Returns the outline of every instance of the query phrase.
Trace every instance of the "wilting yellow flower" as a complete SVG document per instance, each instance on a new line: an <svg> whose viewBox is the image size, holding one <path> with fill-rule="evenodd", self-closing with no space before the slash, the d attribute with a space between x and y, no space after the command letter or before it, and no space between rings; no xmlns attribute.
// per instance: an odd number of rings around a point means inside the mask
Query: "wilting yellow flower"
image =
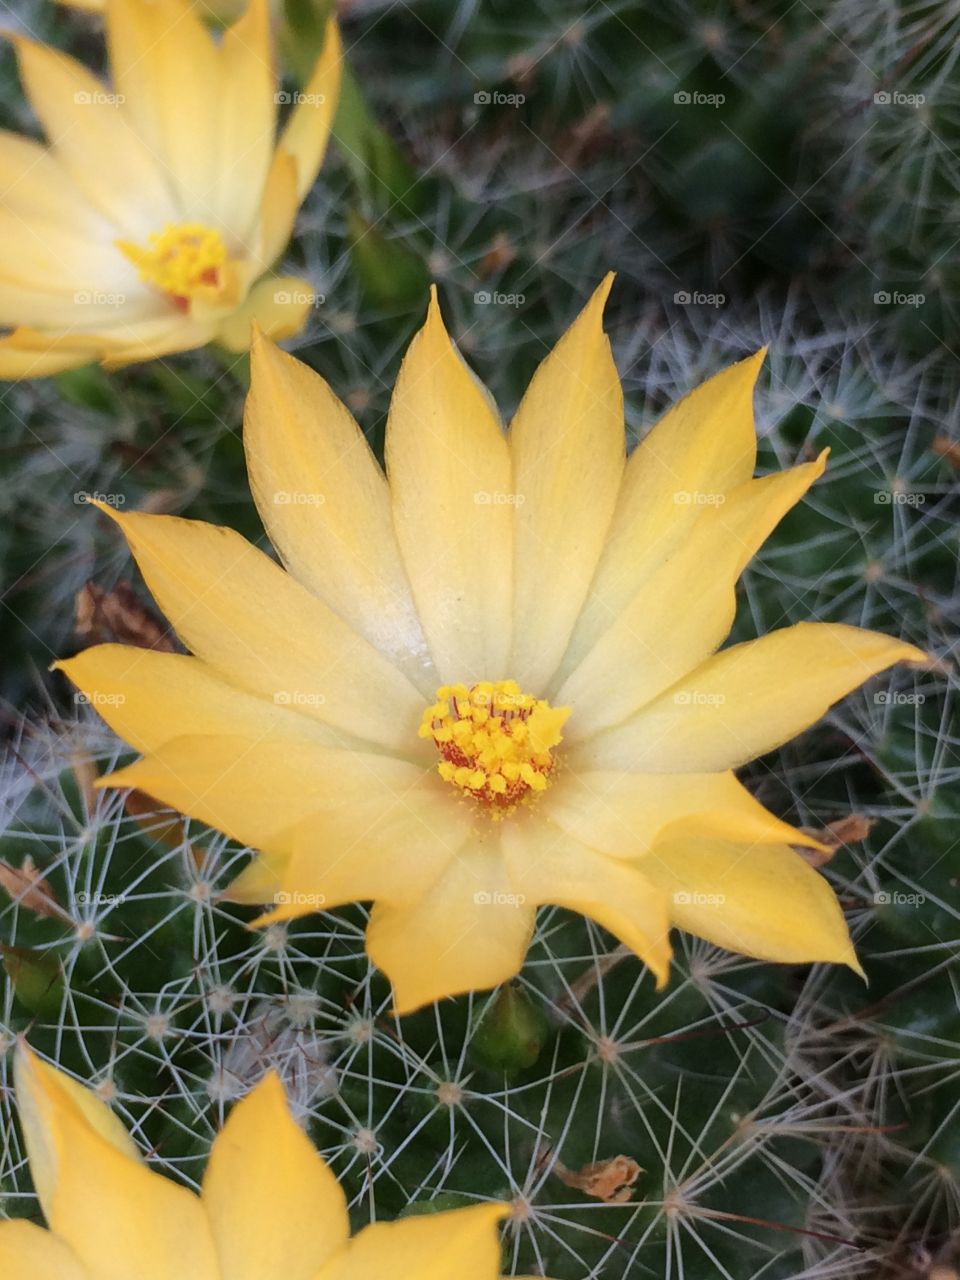
<svg viewBox="0 0 960 1280"><path fill-rule="evenodd" d="M116 731L145 757L104 782L141 790L263 852L231 887L237 900L274 903L273 921L356 900L375 900L366 940L370 958L392 978L397 1010L508 979L523 963L540 903L573 908L608 928L667 980L672 923L747 955L773 960L857 963L837 901L825 880L788 846L812 842L770 814L739 784L732 771L804 730L853 687L898 660L923 660L921 651L885 636L842 625L799 624L716 653L735 617L735 580L765 537L823 470L825 458L756 480L752 394L762 354L712 378L668 413L626 461L622 392L602 322L607 280L537 372L505 436L492 400L450 343L435 298L400 370L387 424L387 482L353 419L318 375L263 340L255 345L244 440L254 499L287 572L231 530L171 517L115 513L153 594L194 657L110 645L93 648L60 665Z"/></svg>
<svg viewBox="0 0 960 1280"><path fill-rule="evenodd" d="M248 348L252 321L277 338L298 332L313 301L311 286L304 280L267 274L289 241L299 206L315 178L326 148L339 89L340 51L336 25L330 22L323 52L278 139L278 86L266 0L251 0L244 15L218 41L183 0L107 0L106 15L111 82L108 86L70 56L13 35L23 86L49 141L47 146L13 133L0 133L0 326L13 330L0 340L0 378L36 377L97 360L115 366L217 342L236 352Z"/></svg>
<svg viewBox="0 0 960 1280"><path fill-rule="evenodd" d="M497 1225L509 1212L507 1204L490 1203L368 1226L350 1239L346 1199L334 1176L290 1114L280 1079L272 1073L235 1106L214 1142L199 1195L149 1169L117 1116L89 1090L21 1047L15 1065L17 1103L32 1178L48 1230L22 1219L0 1223L0 1274L6 1280L379 1280L387 1274L399 1280L497 1280L501 1259Z"/></svg>

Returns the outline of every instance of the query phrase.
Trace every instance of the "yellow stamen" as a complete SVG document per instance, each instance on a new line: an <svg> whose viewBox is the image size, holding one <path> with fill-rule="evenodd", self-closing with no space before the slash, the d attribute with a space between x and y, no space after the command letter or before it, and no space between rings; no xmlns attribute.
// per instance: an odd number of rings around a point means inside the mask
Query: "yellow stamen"
<svg viewBox="0 0 960 1280"><path fill-rule="evenodd" d="M223 287L224 267L227 261L227 248L219 232L200 223L166 224L162 232L150 233L146 247L119 240L115 244L138 269L141 279L157 288L184 307L194 298L215 301Z"/></svg>
<svg viewBox="0 0 960 1280"><path fill-rule="evenodd" d="M442 759L438 764L439 776L481 804L493 818L502 818L530 794L544 791L557 764L551 751L562 739L562 730L571 708L552 708L548 702L521 692L515 681L481 682L469 688L461 684L438 688L435 703L426 708L418 733L421 738L432 738Z"/></svg>

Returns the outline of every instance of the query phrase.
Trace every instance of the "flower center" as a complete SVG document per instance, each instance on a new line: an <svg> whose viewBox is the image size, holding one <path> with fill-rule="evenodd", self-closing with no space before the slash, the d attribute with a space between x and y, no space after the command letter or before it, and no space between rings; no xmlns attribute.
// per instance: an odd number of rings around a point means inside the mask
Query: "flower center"
<svg viewBox="0 0 960 1280"><path fill-rule="evenodd" d="M191 300L199 298L215 302L223 285L223 269L227 260L227 248L219 232L200 223L180 224L167 224L161 232L150 233L146 247L124 241L117 241L116 245L137 268L141 278L172 298L180 308L186 310Z"/></svg>
<svg viewBox="0 0 960 1280"><path fill-rule="evenodd" d="M515 681L481 682L469 688L461 684L439 687L436 702L425 710L418 732L421 738L432 738L440 754L438 772L444 780L479 802L493 818L502 818L530 794L544 791L557 764L551 750L561 741L563 727L571 708L553 708L548 702L523 693Z"/></svg>

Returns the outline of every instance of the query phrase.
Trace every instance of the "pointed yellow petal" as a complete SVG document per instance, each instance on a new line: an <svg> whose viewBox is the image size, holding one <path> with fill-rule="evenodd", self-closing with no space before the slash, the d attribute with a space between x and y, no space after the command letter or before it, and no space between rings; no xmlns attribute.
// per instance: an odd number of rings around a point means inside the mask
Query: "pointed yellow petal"
<svg viewBox="0 0 960 1280"><path fill-rule="evenodd" d="M670 773L723 771L753 760L794 737L819 719L831 705L875 674L898 662L924 662L927 656L913 646L878 633L838 624L801 623L721 651L625 722L577 745L570 753L571 767Z"/></svg>
<svg viewBox="0 0 960 1280"><path fill-rule="evenodd" d="M105 0L106 29L114 89L122 98L122 109L153 157L157 168L165 172L177 199L177 222L200 221L230 235L233 228L220 220L218 207L221 157L217 128L226 83L221 77L219 51L195 7L182 0ZM165 220L158 212L152 230L161 230Z"/></svg>
<svg viewBox="0 0 960 1280"><path fill-rule="evenodd" d="M60 1153L56 1140L57 1107L71 1107L98 1134L128 1160L140 1162L139 1152L120 1120L92 1091L44 1062L21 1041L14 1062L14 1075L19 1117L35 1192L49 1222L52 1213L60 1163Z"/></svg>
<svg viewBox="0 0 960 1280"><path fill-rule="evenodd" d="M415 749L414 731L422 711L422 698L394 665L279 566L232 529L180 518L105 509L123 530L149 589L187 647L228 681L271 702L316 719L349 736L403 752Z"/></svg>
<svg viewBox="0 0 960 1280"><path fill-rule="evenodd" d="M250 0L242 16L224 33L220 49L221 92L217 115L212 118L219 146L209 163L217 177L213 189L213 223L242 244L250 244L257 222L265 183L271 166L277 119L277 82L269 0Z"/></svg>
<svg viewBox="0 0 960 1280"><path fill-rule="evenodd" d="M349 1234L346 1200L335 1177L291 1115L282 1083L272 1072L233 1108L220 1135L215 1139L204 1176L202 1197L220 1262L220 1274L233 1280L312 1280L318 1268L346 1245Z"/></svg>
<svg viewBox="0 0 960 1280"><path fill-rule="evenodd" d="M270 876L279 876L292 908L281 915L295 915L356 900L414 893L424 878L435 879L452 842L464 839L464 825L435 777L406 762L356 751L334 750L308 742L208 736L177 738L143 759L109 776L109 786L136 788L186 814L215 827L241 843L267 852Z"/></svg>
<svg viewBox="0 0 960 1280"><path fill-rule="evenodd" d="M414 338L402 364L391 403L387 427L386 452L397 536L422 624L441 681L469 683L506 678L511 633L513 496L510 453L487 395L450 342L433 291L425 325Z"/></svg>
<svg viewBox="0 0 960 1280"><path fill-rule="evenodd" d="M331 18L327 23L324 46L294 110L289 118L280 138L279 146L295 157L297 165L298 193L300 200L312 186L323 160L339 98L342 63L342 51L339 30L335 20Z"/></svg>
<svg viewBox="0 0 960 1280"><path fill-rule="evenodd" d="M534 927L534 905L519 900L507 874L494 837L488 833L484 843L477 837L467 843L449 863L435 884L415 903L399 907L376 903L365 935L369 957L389 977L394 987L395 1011L404 1015L434 1000L474 990L486 990L514 976L522 965Z"/></svg>
<svg viewBox="0 0 960 1280"><path fill-rule="evenodd" d="M648 875L668 897L673 924L730 950L760 959L789 963L824 962L843 963L862 974L838 901L828 882L790 847L773 845L746 846L722 841L668 834L643 863Z"/></svg>
<svg viewBox="0 0 960 1280"><path fill-rule="evenodd" d="M513 486L517 496L514 559L514 625L510 675L524 688L541 690L561 659L597 565L617 500L625 458L622 390L609 343L602 327L603 308L614 277L608 275L570 328L538 368L512 422L509 436L513 465Z"/></svg>
<svg viewBox="0 0 960 1280"><path fill-rule="evenodd" d="M23 1219L0 1222L0 1274L7 1280L89 1280L70 1248L51 1233Z"/></svg>
<svg viewBox="0 0 960 1280"><path fill-rule="evenodd" d="M35 1070L36 1058L23 1057L21 1071L24 1087L25 1126L35 1129L27 1144L40 1145L42 1178L53 1171L46 1195L45 1213L51 1230L73 1251L82 1267L98 1280L184 1280L220 1280L205 1214L196 1195L151 1171L119 1147L112 1124L96 1126L91 1117L97 1113L88 1105L78 1104L75 1091L61 1085L59 1073Z"/></svg>
<svg viewBox="0 0 960 1280"><path fill-rule="evenodd" d="M358 1233L343 1252L319 1272L316 1280L397 1280L495 1280L500 1275L501 1255L497 1224L509 1214L509 1207L503 1204L485 1204L434 1214L413 1216L393 1222L372 1224Z"/></svg>
<svg viewBox="0 0 960 1280"><path fill-rule="evenodd" d="M726 495L751 478L755 466L756 440L752 403L755 383L765 352L760 352L709 379L667 412L630 456L608 539L582 613L571 640L570 654L562 669L565 675L587 651L609 624L636 595L649 573L679 545L707 502Z"/></svg>
<svg viewBox="0 0 960 1280"><path fill-rule="evenodd" d="M278 147L274 154L263 190L259 213L259 242L255 243L254 250L261 270L267 271L285 250L293 232L300 201L297 185L297 166L294 156ZM245 336L246 346L252 345L251 338Z"/></svg>
<svg viewBox="0 0 960 1280"><path fill-rule="evenodd" d="M46 351L23 349L16 345L16 330L13 335L0 339L0 380L21 380L49 376L55 373L87 364L94 358L89 352L61 347L53 347Z"/></svg>
<svg viewBox="0 0 960 1280"><path fill-rule="evenodd" d="M743 568L774 527L824 470L826 453L819 460L761 480L752 480L734 490L727 501L705 509L675 553L650 575L636 596L621 611L555 696L555 702L577 708L566 737L569 744L622 721L703 662L726 638L734 619L736 604L735 584Z"/></svg>
<svg viewBox="0 0 960 1280"><path fill-rule="evenodd" d="M26 93L59 160L88 200L129 238L140 239L166 221L177 221L177 208L159 165L129 124L124 111L102 82L75 60L55 50L17 36L15 43L22 82Z"/></svg>
<svg viewBox="0 0 960 1280"><path fill-rule="evenodd" d="M16 216L75 229L84 235L104 237L110 235L110 226L84 198L61 163L51 151L33 139L14 133L0 130L0 188L3 192L3 207Z"/></svg>
<svg viewBox="0 0 960 1280"><path fill-rule="evenodd" d="M514 891L524 896L527 905L555 905L575 911L596 921L634 951L651 969L660 987L668 980L670 958L669 923L666 900L662 892L645 876L646 860L612 859L580 842L547 820L545 814L525 813L503 824L502 842L506 866Z"/></svg>
<svg viewBox="0 0 960 1280"><path fill-rule="evenodd" d="M195 735L232 735L253 742L272 740L288 744L291 751L298 751L301 743L338 744L342 737L311 717L302 716L287 705L276 705L248 694L219 678L208 666L186 655L159 653L130 646L109 644L91 647L71 659L54 664L54 669L63 671L107 724L137 751L150 753L177 737Z"/></svg>
<svg viewBox="0 0 960 1280"><path fill-rule="evenodd" d="M252 383L245 410L244 443L252 492L267 533L290 572L368 641L396 661L428 698L440 683L432 668L397 544L386 480L356 422L322 378L308 367L261 338L252 347Z"/></svg>
<svg viewBox="0 0 960 1280"><path fill-rule="evenodd" d="M664 828L682 822L685 833L705 834L745 843L795 843L823 849L821 843L788 825L764 808L730 772L711 774L654 774L607 772L576 773L565 771L538 803L543 816L583 843L614 857L636 857L649 851Z"/></svg>

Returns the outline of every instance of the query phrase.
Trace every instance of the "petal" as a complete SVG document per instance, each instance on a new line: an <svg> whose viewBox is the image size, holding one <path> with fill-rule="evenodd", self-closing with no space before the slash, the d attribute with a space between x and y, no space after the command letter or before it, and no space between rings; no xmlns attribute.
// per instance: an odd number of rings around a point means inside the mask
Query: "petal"
<svg viewBox="0 0 960 1280"><path fill-rule="evenodd" d="M126 114L101 81L75 60L58 51L19 37L14 38L23 87L59 160L91 204L114 223L126 236L139 240L168 221L177 221L177 209L169 188L150 151L128 124Z"/></svg>
<svg viewBox="0 0 960 1280"><path fill-rule="evenodd" d="M564 675L574 668L608 626L638 593L649 573L678 546L703 509L703 501L716 495L725 496L752 477L756 458L756 437L752 405L755 382L765 353L761 351L709 379L669 410L631 454L605 549L561 669Z"/></svg>
<svg viewBox="0 0 960 1280"><path fill-rule="evenodd" d="M264 276L252 287L241 305L234 311L219 321L216 339L229 351L236 353L247 351L250 347L256 330L279 341L299 333L305 325L315 298L315 293L309 281L296 277L284 276L280 277Z"/></svg>
<svg viewBox="0 0 960 1280"><path fill-rule="evenodd" d="M106 238L112 231L111 225L84 199L64 167L50 150L35 140L12 132L0 131L0 189L3 193L3 207L14 215L76 229L86 236Z"/></svg>
<svg viewBox="0 0 960 1280"><path fill-rule="evenodd" d="M126 514L103 508L123 530L149 590L185 645L229 682L279 705L288 705L350 736L406 753L418 752L416 732L423 708L422 697L394 665L279 566L233 530L193 520L137 513Z"/></svg>
<svg viewBox="0 0 960 1280"><path fill-rule="evenodd" d="M668 897L673 924L724 948L760 959L789 963L828 962L843 963L861 973L838 901L828 882L789 846L767 845L751 846L670 833L643 864L648 875Z"/></svg>
<svg viewBox="0 0 960 1280"><path fill-rule="evenodd" d="M383 896L407 896L439 874L463 827L435 776L403 761L352 751L334 750L309 742L207 736L177 738L143 759L101 780L102 786L133 787L251 847L265 851L270 899L282 888L290 900L270 918L284 918L343 903Z"/></svg>
<svg viewBox="0 0 960 1280"><path fill-rule="evenodd" d="M421 622L442 683L504 679L510 647L512 595L512 486L510 453L487 395L454 347L443 325L434 288L425 325L413 339L400 369L390 407L385 444L397 536Z"/></svg>
<svg viewBox="0 0 960 1280"><path fill-rule="evenodd" d="M311 1280L319 1267L346 1245L350 1233L345 1197L335 1177L291 1115L281 1079L272 1072L235 1106L214 1142L204 1176L202 1197L220 1262L220 1274L233 1280Z"/></svg>
<svg viewBox="0 0 960 1280"><path fill-rule="evenodd" d="M57 1105L70 1106L98 1134L128 1160L140 1162L140 1154L119 1118L89 1089L84 1087L67 1075L44 1062L21 1041L14 1060L14 1074L19 1117L35 1192L46 1217L51 1221L61 1156L56 1140Z"/></svg>
<svg viewBox="0 0 960 1280"><path fill-rule="evenodd" d="M428 698L440 684L429 658L396 540L386 479L356 422L319 374L266 341L258 340L252 350L252 383L245 410L244 439L251 490L268 535L290 572L367 640L397 663Z"/></svg>
<svg viewBox="0 0 960 1280"><path fill-rule="evenodd" d="M28 1079L26 1108L34 1111L27 1122L42 1129L42 1140L55 1159L55 1175L46 1215L51 1229L73 1251L82 1267L98 1280L183 1280L220 1280L205 1214L198 1198L186 1189L156 1174L121 1149L91 1123L89 1108L78 1105L74 1092L62 1088L56 1072L34 1074L34 1058L26 1058L20 1073Z"/></svg>
<svg viewBox="0 0 960 1280"><path fill-rule="evenodd" d="M584 844L537 813L524 813L503 824L503 852L513 890L522 895L528 904L561 906L589 917L614 934L650 967L660 988L668 979L670 958L669 921L665 896L645 875L646 862L609 858Z"/></svg>
<svg viewBox="0 0 960 1280"><path fill-rule="evenodd" d="M24 1220L0 1221L0 1274L7 1280L88 1280L87 1275L68 1246L48 1231Z"/></svg>
<svg viewBox="0 0 960 1280"><path fill-rule="evenodd" d="M8 338L0 338L0 380L20 380L49 376L55 373L90 363L93 358L89 352L61 347L52 348L46 352L20 348Z"/></svg>
<svg viewBox="0 0 960 1280"><path fill-rule="evenodd" d="M297 165L298 195L301 200L312 186L323 160L338 102L343 58L339 30L335 20L331 18L326 25L324 46L316 63L279 140L279 146L294 157Z"/></svg>
<svg viewBox="0 0 960 1280"><path fill-rule="evenodd" d="M466 1208L408 1217L394 1222L370 1224L350 1241L348 1247L319 1272L315 1280L383 1280L388 1276L395 1280L499 1280L502 1254L496 1225L511 1212L506 1204L488 1203Z"/></svg>
<svg viewBox="0 0 960 1280"><path fill-rule="evenodd" d="M183 0L106 0L106 27L112 79L117 93L122 95L123 111L145 144L167 174L175 194L178 221L200 221L228 232L217 216L219 150L217 124L227 83L221 76L219 51L195 8ZM159 217L152 229L160 230L164 221Z"/></svg>
<svg viewBox="0 0 960 1280"><path fill-rule="evenodd" d="M704 510L679 547L650 576L555 695L556 704L575 707L567 732L568 744L620 722L703 662L727 637L736 611L736 582L745 565L778 522L824 471L826 453L817 461L762 480L752 480L735 490L727 501Z"/></svg>
<svg viewBox="0 0 960 1280"><path fill-rule="evenodd" d="M602 328L603 308L614 278L610 273L535 374L511 424L509 437L516 499L515 527L513 652L509 672L525 689L542 690L564 653L606 539L624 469L625 449L622 390L608 339Z"/></svg>
<svg viewBox="0 0 960 1280"><path fill-rule="evenodd" d="M695 832L747 843L795 843L823 849L821 843L788 825L764 808L730 772L710 774L654 774L607 772L588 772L576 775L568 771L562 773L538 803L543 816L583 843L614 857L636 857L648 852L664 828L682 821L685 833Z"/></svg>
<svg viewBox="0 0 960 1280"><path fill-rule="evenodd" d="M294 157L279 147L274 153L264 186L259 213L259 239L252 240L251 249L261 270L268 270L285 249L293 233L300 200L297 188L297 166ZM245 335L247 348L251 345L251 337Z"/></svg>
<svg viewBox="0 0 960 1280"><path fill-rule="evenodd" d="M277 80L268 0L250 0L243 14L224 33L220 50L222 84L218 115L214 115L215 128L219 128L219 146L210 164L216 175L211 202L217 225L236 241L245 245L251 241L258 216L266 179L271 166L277 119Z"/></svg>
<svg viewBox="0 0 960 1280"><path fill-rule="evenodd" d="M873 675L899 661L926 662L926 655L915 647L875 632L838 624L801 623L721 651L628 720L574 747L569 757L572 768L636 770L653 773L717 772L737 767L772 750L816 722L830 706Z"/></svg>
<svg viewBox="0 0 960 1280"><path fill-rule="evenodd" d="M372 962L386 973L393 985L396 1014L405 1014L435 1000L474 990L486 990L514 976L521 969L535 924L534 907L519 900L507 876L494 833L488 831L469 840L447 866L441 876L416 903L397 907L378 902L372 911L366 935L367 951Z"/></svg>
<svg viewBox="0 0 960 1280"><path fill-rule="evenodd" d="M273 740L287 744L291 751L299 751L303 744L339 745L341 737L315 719L248 694L226 682L199 660L186 655L155 652L126 645L107 644L91 647L72 658L53 664L53 669L62 671L115 733L139 752L152 753L175 738L193 735L219 735L240 737L255 743Z"/></svg>

